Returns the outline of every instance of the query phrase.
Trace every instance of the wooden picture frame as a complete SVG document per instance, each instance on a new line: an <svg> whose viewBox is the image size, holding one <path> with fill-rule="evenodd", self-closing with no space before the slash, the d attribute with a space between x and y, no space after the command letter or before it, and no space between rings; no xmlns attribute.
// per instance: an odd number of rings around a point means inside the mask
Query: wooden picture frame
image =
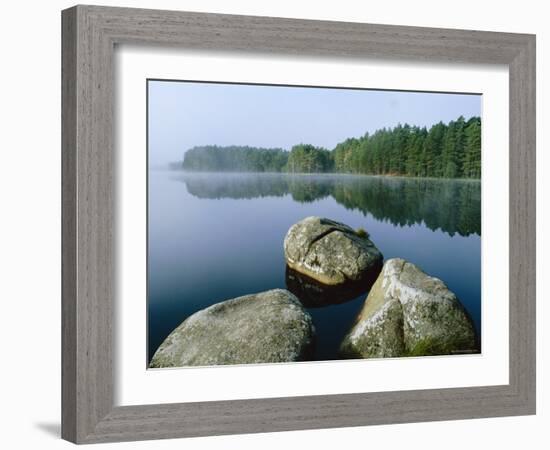
<svg viewBox="0 0 550 450"><path fill-rule="evenodd" d="M62 369L62 437L76 443L86 443L357 426L394 423L535 414L535 39L534 35L320 21L88 6L76 6L62 12ZM509 180L510 203L509 356L509 384L492 386L207 402L114 407L113 385L114 221L113 51L116 44L150 44L200 50L234 50L257 53L307 55L358 59L372 57L440 62L445 61L480 64L503 64L509 67L510 143Z"/></svg>

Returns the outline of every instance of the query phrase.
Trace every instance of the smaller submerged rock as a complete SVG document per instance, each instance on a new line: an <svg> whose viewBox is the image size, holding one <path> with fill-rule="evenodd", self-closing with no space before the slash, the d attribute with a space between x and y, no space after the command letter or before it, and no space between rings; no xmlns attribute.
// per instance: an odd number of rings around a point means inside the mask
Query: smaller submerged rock
<svg viewBox="0 0 550 450"><path fill-rule="evenodd" d="M188 317L168 336L155 353L150 364L150 368L259 363L290 362L310 359L313 349L315 332L311 317L304 309L299 300L291 293L282 289L272 290L240 297L215 304Z"/></svg>
<svg viewBox="0 0 550 450"><path fill-rule="evenodd" d="M292 269L326 285L341 285L352 282L359 282L365 278L377 274L382 266L383 256L363 230L357 232L347 225L324 218L311 216L306 218L291 226L284 240L284 252L287 265Z"/></svg>
<svg viewBox="0 0 550 450"><path fill-rule="evenodd" d="M462 353L478 353L476 332L472 321L460 302L441 280L427 275L416 266L402 259L395 258L387 261L372 288L356 320L355 324L345 337L340 348L342 356L350 358L360 358L440 355Z"/></svg>

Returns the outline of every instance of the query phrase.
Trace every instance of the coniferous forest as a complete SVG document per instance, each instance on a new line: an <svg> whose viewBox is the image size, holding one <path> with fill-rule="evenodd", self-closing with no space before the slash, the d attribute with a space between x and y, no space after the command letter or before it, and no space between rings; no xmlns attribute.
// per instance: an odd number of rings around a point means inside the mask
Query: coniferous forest
<svg viewBox="0 0 550 450"><path fill-rule="evenodd" d="M350 138L338 144L331 150L303 143L296 145L289 151L279 148L263 148L244 146L201 146L190 149L184 154L183 169L197 171L268 172L310 173L345 173L423 177L458 178L481 178L481 117L473 117L467 120L463 116L446 124L440 122L429 128L399 124L392 129L385 128L358 138Z"/></svg>

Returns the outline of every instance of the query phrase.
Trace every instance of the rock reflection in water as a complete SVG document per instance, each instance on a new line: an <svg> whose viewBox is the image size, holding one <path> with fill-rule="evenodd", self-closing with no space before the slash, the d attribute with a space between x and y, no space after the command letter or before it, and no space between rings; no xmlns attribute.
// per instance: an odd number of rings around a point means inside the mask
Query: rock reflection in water
<svg viewBox="0 0 550 450"><path fill-rule="evenodd" d="M310 308L315 308L344 303L354 299L368 292L376 280L380 272L382 266L381 264L369 272L368 276L356 282L352 282L337 286L331 286L323 284L286 266L286 286L289 291L296 295L305 307Z"/></svg>

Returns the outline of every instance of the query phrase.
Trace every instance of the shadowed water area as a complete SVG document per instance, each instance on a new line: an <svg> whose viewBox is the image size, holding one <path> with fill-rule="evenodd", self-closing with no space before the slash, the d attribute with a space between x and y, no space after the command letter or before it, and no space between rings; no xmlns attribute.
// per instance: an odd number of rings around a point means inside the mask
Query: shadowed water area
<svg viewBox="0 0 550 450"><path fill-rule="evenodd" d="M368 293L369 282L344 290L327 289L286 268L283 251L283 240L290 226L309 215L325 217L368 231L371 239L386 258L401 257L417 265L428 274L442 279L458 297L471 316L479 334L481 315L481 187L480 181L376 177L355 175L299 175L281 174L193 173L151 170L149 174L148 247L148 349L149 359L168 334L190 315L215 303L239 296L276 288L286 288L296 294L312 316L317 332L315 360L338 359L338 345L352 324Z"/></svg>

